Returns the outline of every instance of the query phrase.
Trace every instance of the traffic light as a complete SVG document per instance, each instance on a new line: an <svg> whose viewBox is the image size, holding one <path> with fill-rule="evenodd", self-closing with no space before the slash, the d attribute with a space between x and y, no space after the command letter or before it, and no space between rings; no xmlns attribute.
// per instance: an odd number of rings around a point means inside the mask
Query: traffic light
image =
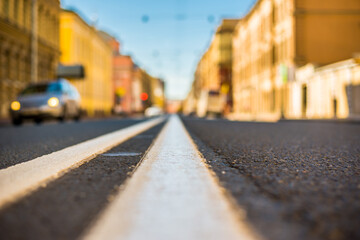
<svg viewBox="0 0 360 240"><path fill-rule="evenodd" d="M140 97L142 101L144 101L148 100L148 94L143 92L144 93L141 93Z"/></svg>

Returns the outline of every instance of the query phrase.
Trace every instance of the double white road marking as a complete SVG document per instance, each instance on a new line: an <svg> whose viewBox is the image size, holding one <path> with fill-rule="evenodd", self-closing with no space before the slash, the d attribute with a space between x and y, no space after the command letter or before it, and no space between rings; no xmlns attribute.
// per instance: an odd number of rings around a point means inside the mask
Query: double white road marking
<svg viewBox="0 0 360 240"><path fill-rule="evenodd" d="M181 122L177 116L172 116L139 167L113 201L103 213L96 223L83 238L86 239L129 239L133 240L142 239L152 240L185 239L257 239L250 227L238 217L221 190L216 180L209 171L199 154Z"/></svg>
<svg viewBox="0 0 360 240"><path fill-rule="evenodd" d="M130 179L119 189L119 193L84 235L82 239L146 239L150 240L187 239L256 239L260 238L244 220L238 217L235 207L231 205L213 174L209 171L186 130L177 116L171 116L140 165ZM0 170L0 207L18 200L40 186L62 175L66 172L80 165L84 162L134 136L162 122L165 118L158 118L141 123L67 148L5 169Z"/></svg>

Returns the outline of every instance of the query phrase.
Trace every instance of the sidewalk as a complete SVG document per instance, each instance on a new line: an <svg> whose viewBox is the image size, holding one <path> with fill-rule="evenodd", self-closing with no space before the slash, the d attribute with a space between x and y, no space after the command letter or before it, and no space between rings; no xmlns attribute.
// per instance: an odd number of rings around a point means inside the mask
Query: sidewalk
<svg viewBox="0 0 360 240"><path fill-rule="evenodd" d="M249 114L248 115L242 114L236 114L232 113L225 116L225 119L227 119L231 121L235 121L256 122L284 122L288 121L315 122L323 122L350 123L360 123L360 116L353 116L346 118L293 118L281 118L278 116L273 114L265 115L254 116Z"/></svg>
<svg viewBox="0 0 360 240"><path fill-rule="evenodd" d="M305 122L316 122L333 123L353 123L360 124L360 118L352 118L340 119L334 118L332 119L279 119L278 122L288 122L292 121Z"/></svg>

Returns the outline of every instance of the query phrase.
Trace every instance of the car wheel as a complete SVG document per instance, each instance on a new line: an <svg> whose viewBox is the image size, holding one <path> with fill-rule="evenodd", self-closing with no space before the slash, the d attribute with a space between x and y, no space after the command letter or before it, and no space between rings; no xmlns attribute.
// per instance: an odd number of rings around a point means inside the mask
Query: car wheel
<svg viewBox="0 0 360 240"><path fill-rule="evenodd" d="M35 118L34 121L36 124L41 124L43 120L42 118Z"/></svg>
<svg viewBox="0 0 360 240"><path fill-rule="evenodd" d="M80 121L81 117L81 109L79 109L78 108L77 113L74 117L75 122L76 121Z"/></svg>
<svg viewBox="0 0 360 240"><path fill-rule="evenodd" d="M65 104L63 107L62 113L60 117L57 119L61 122L64 122L66 120L67 116L67 108Z"/></svg>
<svg viewBox="0 0 360 240"><path fill-rule="evenodd" d="M16 126L20 126L23 122L23 120L22 119L18 117L19 118L13 118L12 120L12 124Z"/></svg>

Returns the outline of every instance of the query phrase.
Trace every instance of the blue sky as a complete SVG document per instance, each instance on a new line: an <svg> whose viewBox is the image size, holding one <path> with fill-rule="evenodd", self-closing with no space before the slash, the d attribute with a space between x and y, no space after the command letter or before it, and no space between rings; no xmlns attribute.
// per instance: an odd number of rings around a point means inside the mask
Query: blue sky
<svg viewBox="0 0 360 240"><path fill-rule="evenodd" d="M104 30L119 39L122 45L122 54L131 55L136 63L152 75L164 79L166 84L166 94L169 99L181 99L185 98L193 80L193 76L197 63L208 46L215 30L222 18L238 18L245 15L257 0L110 0L61 0L61 7L66 8L73 8L78 10L80 14L88 23L95 23L98 29Z"/></svg>

